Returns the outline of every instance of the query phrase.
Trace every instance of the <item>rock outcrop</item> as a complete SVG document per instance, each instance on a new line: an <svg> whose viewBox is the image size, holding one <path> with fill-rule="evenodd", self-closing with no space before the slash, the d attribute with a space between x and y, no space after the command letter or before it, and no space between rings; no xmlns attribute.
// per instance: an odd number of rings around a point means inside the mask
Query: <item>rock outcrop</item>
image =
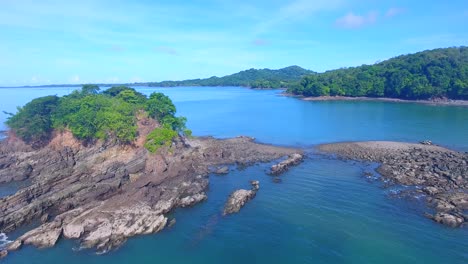
<svg viewBox="0 0 468 264"><path fill-rule="evenodd" d="M56 135L48 145L40 149L33 149L12 137L0 143L0 182L28 179L31 183L14 194L0 199L0 232L10 232L32 221L37 221L40 225L22 235L8 246L8 250L15 250L26 244L42 247L51 247L62 237L68 239L78 239L84 248L96 248L103 252L122 244L131 236L155 233L167 226L167 213L178 207L188 207L207 199L205 191L208 186L208 175L210 168L228 164L249 164L257 162L266 162L296 153L297 150L253 143L252 139L245 137L221 140L210 138L177 139L169 149L162 149L156 154L151 154L140 145L144 140L139 139L134 146L109 145L101 143L85 146L73 138L69 132Z"/></svg>
<svg viewBox="0 0 468 264"><path fill-rule="evenodd" d="M279 163L272 166L270 170L270 174L273 175L277 175L281 174L285 172L292 166L299 164L303 159L303 155L298 153L293 153L295 154L291 154L286 160L282 161Z"/></svg>
<svg viewBox="0 0 468 264"><path fill-rule="evenodd" d="M257 192L259 189L259 181L251 181L252 186L251 190L240 189L233 192L229 197L225 205L223 213L224 216L230 214L236 213L239 212L242 207L249 201L255 197Z"/></svg>
<svg viewBox="0 0 468 264"><path fill-rule="evenodd" d="M394 183L409 186L415 186L413 193L426 195L427 204L435 210L435 214L426 214L432 219L439 223L454 227L460 226L468 221L468 217L466 213L468 209L468 154L454 151L431 144L417 144L394 142L373 141L367 142L341 143L321 145L319 149L326 152L336 153L341 157L364 161L371 161L381 163L377 171L386 179Z"/></svg>

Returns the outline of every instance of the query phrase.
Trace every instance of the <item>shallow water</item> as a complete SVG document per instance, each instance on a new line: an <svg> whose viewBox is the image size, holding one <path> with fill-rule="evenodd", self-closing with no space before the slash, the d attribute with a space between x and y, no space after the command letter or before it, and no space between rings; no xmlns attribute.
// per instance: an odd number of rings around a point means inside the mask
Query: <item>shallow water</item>
<svg viewBox="0 0 468 264"><path fill-rule="evenodd" d="M267 263L468 263L468 229L452 229L436 224L422 216L425 209L419 201L395 198L392 194L398 189L384 189L379 180L364 178L363 171L372 171L375 165L334 160L313 154L313 146L320 143L353 140L387 140L416 141L429 139L438 144L468 152L468 108L447 106L437 107L424 105L383 102L306 102L277 95L279 91L257 91L241 88L138 88L143 92L162 91L173 99L180 114L188 117L188 125L196 135L212 135L216 137L247 135L256 137L258 141L282 145L300 146L312 151L304 163L281 176L283 183L276 184L264 173L269 164L261 164L242 170L235 170L224 176L210 176L209 200L192 208L178 210L172 215L178 220L175 226L160 233L131 239L119 249L109 254L98 256L92 251L74 251L75 242L62 240L54 249L40 250L29 247L17 252L12 252L3 262L8 263L154 263L162 262L179 263L237 263L244 262ZM250 179L259 179L261 186L256 198L245 206L239 214L226 217L220 215L224 202L231 191L241 187L248 188ZM26 89L0 89L0 110L14 111L15 107L41 95L69 93L70 88L54 88L42 90ZM0 114L0 121L4 121L6 115Z"/></svg>

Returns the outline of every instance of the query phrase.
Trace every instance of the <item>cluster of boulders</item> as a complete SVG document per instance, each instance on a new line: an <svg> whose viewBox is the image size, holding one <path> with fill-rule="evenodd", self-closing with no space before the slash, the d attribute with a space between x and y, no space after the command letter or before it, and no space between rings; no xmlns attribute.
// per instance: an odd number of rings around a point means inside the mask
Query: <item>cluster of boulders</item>
<svg viewBox="0 0 468 264"><path fill-rule="evenodd" d="M439 147L427 142L416 144L393 142L367 142L357 143L340 143L321 146L322 150L338 153L342 157L361 160L373 161L381 163L378 172L385 178L396 184L418 187L413 192L426 194L429 207L434 209L435 213L426 215L437 222L454 227L460 226L468 221L468 217L466 213L468 209L468 154L454 151Z"/></svg>
<svg viewBox="0 0 468 264"><path fill-rule="evenodd" d="M249 201L255 197L257 192L259 189L259 181L250 181L252 187L250 190L240 189L233 192L229 197L226 203L224 208L223 215L226 215L235 213L239 212L242 207Z"/></svg>

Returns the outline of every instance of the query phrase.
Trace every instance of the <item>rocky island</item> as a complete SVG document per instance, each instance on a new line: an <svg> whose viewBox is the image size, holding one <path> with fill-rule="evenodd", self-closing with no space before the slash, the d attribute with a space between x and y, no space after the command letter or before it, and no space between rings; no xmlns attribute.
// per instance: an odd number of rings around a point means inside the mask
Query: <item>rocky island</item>
<svg viewBox="0 0 468 264"><path fill-rule="evenodd" d="M368 142L350 142L320 145L318 149L324 152L337 154L339 157L353 160L377 162L381 164L377 170L384 178L396 184L415 187L410 192L417 194L425 194L427 203L433 210L432 214L427 212L428 217L440 223L453 227L463 226L468 220L468 153L462 153L434 145L429 141L424 141L418 144L382 141L370 141Z"/></svg>
<svg viewBox="0 0 468 264"><path fill-rule="evenodd" d="M82 247L93 248L105 252L120 245L133 236L158 232L169 224L167 214L177 207L188 207L207 199L208 175L211 167L232 164L248 165L277 159L301 152L295 149L257 144L252 138L242 137L220 140L208 137L198 138L190 136L190 131L186 130L184 119L175 117L175 108L169 98L161 94L152 94L149 99L128 87L112 88L101 93L96 92L95 87L83 87L82 90L61 98L52 97L35 99L10 118L9 124L12 129L6 139L0 143L0 183L29 180L30 184L11 195L0 199L0 232L8 233L31 223L33 228L21 235L8 245L7 250L15 250L26 244L42 248L54 246L60 238L79 240Z"/></svg>

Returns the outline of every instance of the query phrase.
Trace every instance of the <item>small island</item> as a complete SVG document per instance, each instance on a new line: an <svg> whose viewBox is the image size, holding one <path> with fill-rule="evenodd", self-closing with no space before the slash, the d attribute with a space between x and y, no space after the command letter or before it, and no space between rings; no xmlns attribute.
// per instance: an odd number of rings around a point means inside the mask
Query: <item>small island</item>
<svg viewBox="0 0 468 264"><path fill-rule="evenodd" d="M20 236L8 246L8 250L15 250L26 244L42 248L54 246L60 238L77 239L83 248L94 248L103 253L120 245L133 236L158 232L175 221L169 221L167 214L178 207L188 207L207 199L206 191L209 181L210 168L227 164L251 165L257 162L266 162L296 154L302 154L302 150L258 144L250 137L240 137L220 140L209 137L198 138L191 136L191 131L185 127L185 117L175 117L176 109L170 98L161 93L153 93L148 97L131 88L123 86L113 87L101 93L96 85L86 85L81 89L63 97L49 96L34 99L9 118L7 123L11 128L6 139L0 142L0 183L29 180L30 184L11 195L0 199L0 232L10 232L33 222L41 223Z"/></svg>

